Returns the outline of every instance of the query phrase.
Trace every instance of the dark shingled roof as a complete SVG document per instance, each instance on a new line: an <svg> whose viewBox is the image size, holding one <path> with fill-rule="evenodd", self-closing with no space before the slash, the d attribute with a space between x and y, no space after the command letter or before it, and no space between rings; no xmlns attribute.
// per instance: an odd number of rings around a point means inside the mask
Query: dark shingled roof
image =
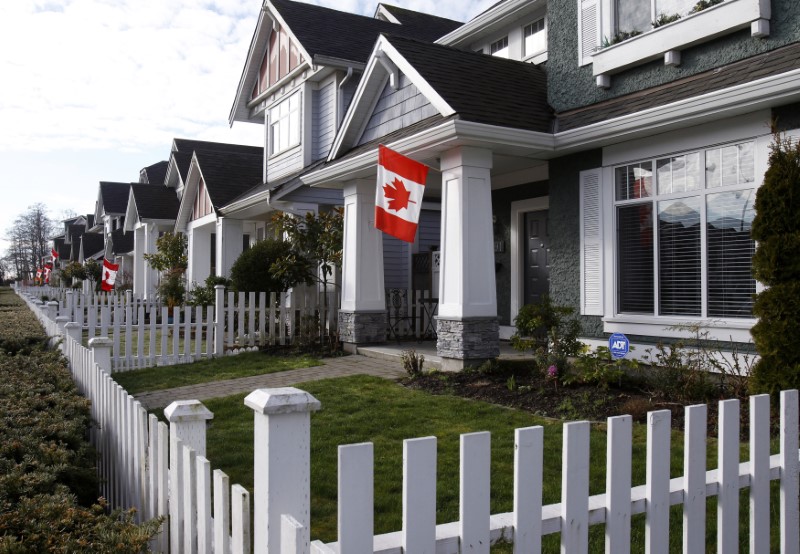
<svg viewBox="0 0 800 554"><path fill-rule="evenodd" d="M436 44L431 44L394 36L387 36L388 40L398 51L464 120L474 122L548 133L552 132L553 112L547 101L547 80L545 72L540 68L532 64L475 53Z"/></svg>
<svg viewBox="0 0 800 554"><path fill-rule="evenodd" d="M176 220L179 208L179 201L174 189L163 186L156 186L144 184L133 184L131 187L139 219L147 219Z"/></svg>
<svg viewBox="0 0 800 554"><path fill-rule="evenodd" d="M212 205L217 209L224 206L250 189L262 183L263 173L263 160L262 153L260 149L257 155L226 152L195 151L195 153Z"/></svg>
<svg viewBox="0 0 800 554"><path fill-rule="evenodd" d="M130 183L110 182L100 182L100 195L103 205L104 212L107 214L126 214Z"/></svg>
<svg viewBox="0 0 800 554"><path fill-rule="evenodd" d="M174 158L177 167L181 177L181 180L185 183L191 163L191 160L193 151L188 152L172 152L171 156Z"/></svg>
<svg viewBox="0 0 800 554"><path fill-rule="evenodd" d="M422 29L436 36L437 39L451 32L455 29L463 25L463 23L458 21L429 14L415 11L382 3L383 7L395 17L402 25L416 27Z"/></svg>
<svg viewBox="0 0 800 554"><path fill-rule="evenodd" d="M70 257L71 249L71 245L62 243L58 245L57 251L59 255L59 259L64 260L68 260Z"/></svg>
<svg viewBox="0 0 800 554"><path fill-rule="evenodd" d="M105 249L104 238L103 234L97 233L84 233L81 238L84 258L88 258Z"/></svg>
<svg viewBox="0 0 800 554"><path fill-rule="evenodd" d="M164 184L168 167L168 161L161 161L144 168L140 171L140 183L158 184L159 185Z"/></svg>
<svg viewBox="0 0 800 554"><path fill-rule="evenodd" d="M263 148L259 146L252 146L224 143L174 138L174 146L178 152L190 155L195 151L225 152L256 155L263 155Z"/></svg>
<svg viewBox="0 0 800 554"><path fill-rule="evenodd" d="M459 27L462 23L420 13L414 16L406 13L402 19L397 18L405 23L400 25L377 19L290 0L271 0L271 2L307 52L313 57L318 55L357 62L366 63L378 37L383 32L428 41L433 41Z"/></svg>
<svg viewBox="0 0 800 554"><path fill-rule="evenodd" d="M79 243L80 236L87 230L85 224L69 224L67 230L67 235L71 244Z"/></svg>
<svg viewBox="0 0 800 554"><path fill-rule="evenodd" d="M711 70L665 84L615 98L577 109L562 112L557 115L557 131L566 131L693 97L727 88L736 85L783 73L800 67L800 43L794 43L789 45Z"/></svg>
<svg viewBox="0 0 800 554"><path fill-rule="evenodd" d="M95 217L94 214L88 214L85 216L87 221L86 225L86 229L89 229L94 226L94 221Z"/></svg>
<svg viewBox="0 0 800 554"><path fill-rule="evenodd" d="M119 255L126 254L134 250L134 232L126 232L121 228L115 230L111 232L112 250L112 254Z"/></svg>

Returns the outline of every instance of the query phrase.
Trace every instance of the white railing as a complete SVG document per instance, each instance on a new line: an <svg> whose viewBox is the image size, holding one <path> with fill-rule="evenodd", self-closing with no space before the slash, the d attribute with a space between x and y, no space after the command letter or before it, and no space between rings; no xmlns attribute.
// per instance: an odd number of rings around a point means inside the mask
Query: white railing
<svg viewBox="0 0 800 554"><path fill-rule="evenodd" d="M403 442L403 530L376 536L373 531L373 448L371 443L339 446L338 541L327 544L310 539L310 413L321 406L313 396L294 388L255 390L244 401L255 413L253 545L256 552L311 553L489 553L490 545L502 539L513 542L515 552L539 552L543 536L559 533L562 552L588 552L589 526L605 524L606 552L630 552L632 516L643 513L646 521L645 544L647 552L668 552L670 506L683 506L683 551L692 553L706 550L707 498L717 497L717 547L720 552L738 551L741 509L749 512L748 538L751 552L770 552L770 513L779 512L779 548L786 554L800 553L798 391L780 393L779 453L770 455L770 398L765 394L749 398L749 453L747 462L740 461L740 401L730 400L719 402L718 467L707 471L707 406L699 405L686 407L683 476L670 478L671 427L669 410L649 412L647 419L646 483L632 485L632 418L626 415L608 418L605 493L589 495L590 423L565 423L563 433L561 502L542 505L544 430L541 426L515 430L514 511L490 514L490 435L486 432L461 434L459 521L436 524L436 437L409 439ZM249 494L241 487L231 486L222 471L211 472L205 453L205 422L213 416L197 401L177 401L165 410L169 428L146 411L110 377L110 340L96 337L88 350L73 337L82 331L78 324L64 323L65 351L80 389L92 402L92 418L99 423L91 436L101 455L98 469L113 507L139 506L144 518L167 515L169 524L152 547L160 552L249 552L250 541ZM778 481L780 492L777 509L770 504L770 481ZM748 489L748 505L740 506L741 489ZM41 319L47 317L39 303L30 303Z"/></svg>

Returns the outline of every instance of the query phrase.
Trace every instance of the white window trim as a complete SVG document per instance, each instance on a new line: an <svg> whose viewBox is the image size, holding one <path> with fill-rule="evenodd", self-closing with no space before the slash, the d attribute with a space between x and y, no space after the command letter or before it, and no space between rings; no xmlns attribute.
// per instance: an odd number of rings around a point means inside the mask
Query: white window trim
<svg viewBox="0 0 800 554"><path fill-rule="evenodd" d="M510 322L512 326L521 306L524 295L523 287L524 283L524 243L521 239L521 231L524 227L524 215L529 212L549 210L549 196L533 198L511 202L510 248L511 268L510 313Z"/></svg>
<svg viewBox="0 0 800 554"><path fill-rule="evenodd" d="M621 332L634 335L679 338L690 338L691 333L684 330L668 329L676 325L700 323L708 332L710 339L722 341L751 342L750 328L756 323L757 318L735 318L729 319L713 317L687 316L668 316L644 314L621 313L617 311L617 286L618 282L617 265L618 246L616 242L616 201L614 195L614 169L621 165L643 159L648 160L686 153L698 150L694 147L678 152L672 151L659 154L651 152L635 160L617 160L612 164L604 165L602 169L602 181L601 202L603 213L603 232L605 248L604 269L604 305L603 330L607 333ZM710 143L698 148L703 150L723 145L734 144L750 140L755 140L754 155L754 168L756 179L753 188L757 190L763 181L763 175L767 168L769 147L772 138L768 135L753 137L752 135L734 138L730 136L723 142ZM730 190L738 190L737 187L721 187L717 189L705 189L696 192L704 194L702 195ZM765 287L756 281L756 293L760 292ZM705 302L707 284L703 284L703 297ZM653 187L657 186L654 178ZM652 150L652 144L647 149Z"/></svg>
<svg viewBox="0 0 800 554"><path fill-rule="evenodd" d="M548 21L547 16L542 16L534 19L521 27L521 37L522 59L524 61L534 61L534 63L541 63L541 62L533 60L545 54L545 60L548 49L548 38L549 34ZM544 48L532 53L525 52L526 44L525 28L541 20L543 21L543 28L542 32L544 33Z"/></svg>
<svg viewBox="0 0 800 554"><path fill-rule="evenodd" d="M643 30L642 34L622 42L596 51L586 62L593 62L593 76L607 76L661 57L669 58L673 64L676 58L668 54L747 27L751 27L751 35L759 37L768 36L771 13L769 0L725 0L724 2L695 14L688 15L682 14L682 18L672 23L650 30ZM614 0L600 0L600 38L614 35Z"/></svg>
<svg viewBox="0 0 800 554"><path fill-rule="evenodd" d="M266 109L268 121L267 130L267 140L270 149L273 147L272 132L273 127L278 122L291 117L292 112L290 111L282 118L277 121L273 121L271 114L272 110L278 107L285 102L289 102L294 96L299 94L297 111L300 113L297 132L298 138L296 142L291 143L283 149L274 151L269 153L269 159L271 160L279 158L292 151L303 143L303 118L304 108L302 91L298 90L282 97L278 102L276 102Z"/></svg>

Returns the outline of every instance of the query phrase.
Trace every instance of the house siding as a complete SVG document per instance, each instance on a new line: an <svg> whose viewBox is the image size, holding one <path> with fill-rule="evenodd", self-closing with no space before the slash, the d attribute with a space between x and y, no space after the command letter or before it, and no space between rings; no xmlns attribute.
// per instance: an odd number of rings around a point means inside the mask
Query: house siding
<svg viewBox="0 0 800 554"><path fill-rule="evenodd" d="M340 115L343 119L345 113L349 107L350 104L353 99L359 83L359 79L354 76L346 82L340 89L340 94L342 98L342 109Z"/></svg>
<svg viewBox="0 0 800 554"><path fill-rule="evenodd" d="M296 190L280 198L280 201L329 205L343 205L343 198L342 191L337 189L327 189L315 187L302 186Z"/></svg>
<svg viewBox="0 0 800 554"><path fill-rule="evenodd" d="M280 154L277 156L269 159L267 173L269 181L274 181L291 173L301 170L303 167L303 149L301 145L285 153Z"/></svg>
<svg viewBox="0 0 800 554"><path fill-rule="evenodd" d="M549 208L550 214L558 215L549 218L551 255L550 280L550 296L556 304L573 307L578 314L580 309L580 229L579 212L580 206L579 175L581 171L602 167L602 150L598 149L551 160L549 164ZM603 331L602 319L598 316L580 316L583 336L602 338L606 336Z"/></svg>
<svg viewBox="0 0 800 554"><path fill-rule="evenodd" d="M547 70L549 77L548 100L556 111L563 111L588 105L673 81L753 56L800 40L800 3L795 0L772 0L772 18L770 22L770 36L763 39L751 38L749 28L681 51L681 66L669 67L659 60L635 67L612 76L610 89L604 90L596 86L591 64L578 68L577 0L550 0L548 4L549 48Z"/></svg>
<svg viewBox="0 0 800 554"><path fill-rule="evenodd" d="M409 272L408 243L404 242L387 234L383 234L384 266L384 284L385 288L402 288L406 289L410 287Z"/></svg>
<svg viewBox="0 0 800 554"><path fill-rule="evenodd" d="M400 85L396 91L387 83L372 113L358 144L362 144L383 136L434 115L438 113L431 103L420 92L405 75L400 75Z"/></svg>
<svg viewBox="0 0 800 554"><path fill-rule="evenodd" d="M335 105L335 92L334 83L332 82L312 92L313 111L312 132L314 143L314 147L312 155L312 161L327 157L334 139L336 129L335 116L336 112Z"/></svg>
<svg viewBox="0 0 800 554"><path fill-rule="evenodd" d="M440 242L440 232L441 212L437 210L423 210L420 213L420 217L418 231L418 252L430 252L433 246L439 248Z"/></svg>

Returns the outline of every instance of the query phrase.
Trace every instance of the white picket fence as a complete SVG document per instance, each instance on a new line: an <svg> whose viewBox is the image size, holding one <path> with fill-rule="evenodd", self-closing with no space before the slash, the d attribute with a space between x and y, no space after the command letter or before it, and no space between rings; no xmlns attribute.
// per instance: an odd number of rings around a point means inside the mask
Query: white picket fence
<svg viewBox="0 0 800 554"><path fill-rule="evenodd" d="M563 429L561 502L543 506L544 428L534 427L515 430L514 509L510 513L490 514L490 434L485 432L462 434L460 441L460 512L458 521L436 525L437 438L411 438L403 442L403 529L392 533L374 536L373 447L371 443L339 446L338 541L326 544L310 539L310 413L321 407L313 396L294 388L254 390L244 401L255 413L254 510L251 518L247 491L230 483L219 469L212 474L205 453L205 424L213 415L197 401L175 402L165 411L170 427L145 414L145 410L110 377L110 340L97 338L88 350L69 336L81 330L78 324L64 324L65 349L81 391L92 400L92 417L99 423L91 436L101 455L99 470L107 494L115 507L139 506L144 518L167 514L169 524L152 547L160 552L249 552L252 518L254 551L300 554L429 552L438 554L489 553L490 545L502 539L514 543L514 553L540 552L542 537L558 533L562 552L587 553L590 525L605 526L605 552L625 554L630 551L632 515L644 514L646 552L669 552L670 506L682 505L683 552L694 553L706 551L707 498L717 497L717 552L738 552L740 510L749 510L749 552L770 552L770 482L779 481L779 551L789 554L800 553L800 472L798 390L780 393L779 453L770 455L770 398L765 394L749 398L749 461L740 460L740 401L731 399L719 403L718 468L707 471L707 406L686 407L683 476L670 478L671 427L669 411L653 411L647 417L646 483L632 487L632 418L626 415L607 419L606 493L589 495L590 423L568 422ZM30 303L42 321L49 317L39 303ZM741 489L748 489L748 506L740 506Z"/></svg>

